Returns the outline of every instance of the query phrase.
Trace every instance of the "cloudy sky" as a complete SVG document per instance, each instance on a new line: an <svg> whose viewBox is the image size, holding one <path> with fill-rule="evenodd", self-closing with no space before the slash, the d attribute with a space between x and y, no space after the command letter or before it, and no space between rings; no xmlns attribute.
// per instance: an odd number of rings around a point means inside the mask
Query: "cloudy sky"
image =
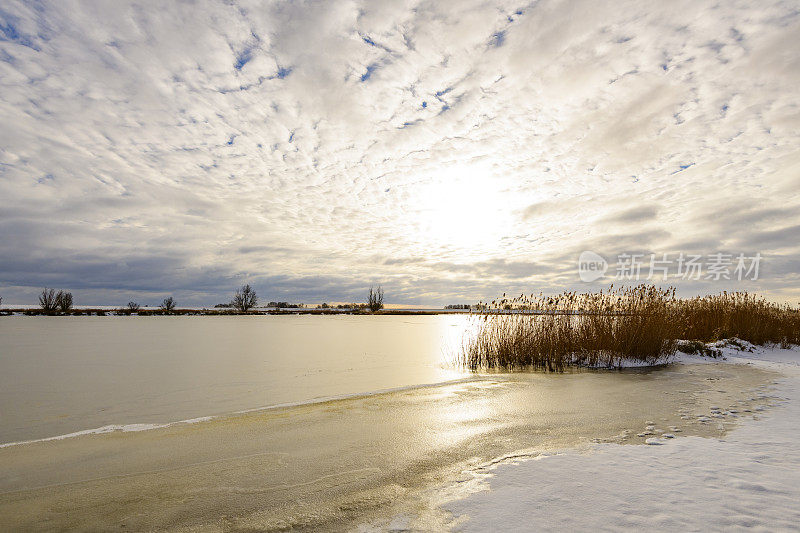
<svg viewBox="0 0 800 533"><path fill-rule="evenodd" d="M227 1L159 2L0 1L0 293L7 303L31 303L43 285L73 290L78 304L155 303L170 293L182 304L211 304L227 300L236 286L251 281L263 298L310 302L363 300L370 283L382 283L390 303L432 305L494 298L498 293L597 287L610 278L586 286L578 279L577 258L584 249L614 260L619 253L762 254L758 281L675 280L684 295L734 288L757 290L776 300L800 302L800 2L608 1L364 1L286 2Z"/></svg>

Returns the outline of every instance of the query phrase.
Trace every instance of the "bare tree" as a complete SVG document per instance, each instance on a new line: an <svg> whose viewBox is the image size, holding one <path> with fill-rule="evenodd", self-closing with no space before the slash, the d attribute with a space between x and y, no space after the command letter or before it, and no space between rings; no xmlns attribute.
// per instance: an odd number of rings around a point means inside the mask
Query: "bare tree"
<svg viewBox="0 0 800 533"><path fill-rule="evenodd" d="M384 292L380 285L376 289L370 286L368 300L368 305L369 309L373 312L377 311L383 308Z"/></svg>
<svg viewBox="0 0 800 533"><path fill-rule="evenodd" d="M168 313L172 312L174 309L176 304L174 298L171 296L164 299L161 304L160 307L162 310Z"/></svg>
<svg viewBox="0 0 800 533"><path fill-rule="evenodd" d="M254 291L248 283L237 290L231 303L233 307L237 308L240 312L246 312L257 305L258 298L255 289Z"/></svg>
<svg viewBox="0 0 800 533"><path fill-rule="evenodd" d="M49 288L51 289L45 288L39 297L39 303L43 311L47 313L54 313L58 308L57 295L55 289Z"/></svg>
<svg viewBox="0 0 800 533"><path fill-rule="evenodd" d="M139 310L140 306L139 304L133 301L129 301L127 305L128 310L132 312L135 312Z"/></svg>
<svg viewBox="0 0 800 533"><path fill-rule="evenodd" d="M61 312L65 313L69 312L72 308L73 304L73 297L71 292L67 292L59 290L56 296L56 303Z"/></svg>

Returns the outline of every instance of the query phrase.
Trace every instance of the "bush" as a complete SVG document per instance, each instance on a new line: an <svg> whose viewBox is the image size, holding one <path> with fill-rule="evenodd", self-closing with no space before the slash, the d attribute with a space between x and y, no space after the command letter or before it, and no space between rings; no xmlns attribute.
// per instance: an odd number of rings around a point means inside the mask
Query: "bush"
<svg viewBox="0 0 800 533"><path fill-rule="evenodd" d="M368 301L368 306L371 312L375 312L383 308L384 293L380 285L375 290L371 286L369 290Z"/></svg>
<svg viewBox="0 0 800 533"><path fill-rule="evenodd" d="M56 299L56 304L60 311L64 313L68 313L72 309L73 303L73 297L71 292L66 292L59 290Z"/></svg>
<svg viewBox="0 0 800 533"><path fill-rule="evenodd" d="M172 312L175 309L176 303L173 297L171 296L164 299L161 304L160 307L161 310L168 314Z"/></svg>
<svg viewBox="0 0 800 533"><path fill-rule="evenodd" d="M39 302L40 306L45 313L55 313L59 306L58 307L57 295L55 289L49 288L51 289L45 288L39 297Z"/></svg>
<svg viewBox="0 0 800 533"><path fill-rule="evenodd" d="M254 289L253 290L248 283L237 290L231 303L231 305L241 312L246 312L257 305L258 298Z"/></svg>

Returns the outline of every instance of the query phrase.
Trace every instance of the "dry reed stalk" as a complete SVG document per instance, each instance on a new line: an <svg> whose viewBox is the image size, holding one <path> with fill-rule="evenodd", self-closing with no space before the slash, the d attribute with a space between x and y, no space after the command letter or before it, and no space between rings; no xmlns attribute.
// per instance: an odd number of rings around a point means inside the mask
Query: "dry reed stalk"
<svg viewBox="0 0 800 533"><path fill-rule="evenodd" d="M744 292L730 293L687 299L676 299L674 287L664 289L653 286L641 285L633 287L610 288L596 293L565 292L554 296L535 295L500 299L483 306L477 314L480 322L475 333L464 340L458 363L470 369L502 369L509 370L529 368L559 371L570 365L613 367L625 360L654 364L675 352L678 338L708 342L734 336L754 344L777 343L785 346L800 343L800 311L787 306L781 306Z"/></svg>

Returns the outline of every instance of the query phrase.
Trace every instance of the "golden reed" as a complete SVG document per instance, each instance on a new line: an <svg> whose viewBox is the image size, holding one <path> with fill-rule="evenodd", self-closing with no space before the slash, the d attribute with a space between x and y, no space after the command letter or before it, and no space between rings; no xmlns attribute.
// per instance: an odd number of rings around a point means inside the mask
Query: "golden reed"
<svg viewBox="0 0 800 533"><path fill-rule="evenodd" d="M723 293L710 296L682 299L675 297L675 287L661 288L650 285L616 288L612 285L608 290L592 293L565 292L554 296L535 295L500 299L479 307L476 313L479 323L475 331L465 338L458 358L461 365L472 370L487 369L509 370L530 368L560 371L570 365L612 367L623 361L633 361L654 364L675 353L678 339L695 340L706 342L735 337L756 344L776 343L785 346L800 343L800 311L787 305L778 305L745 292Z"/></svg>

